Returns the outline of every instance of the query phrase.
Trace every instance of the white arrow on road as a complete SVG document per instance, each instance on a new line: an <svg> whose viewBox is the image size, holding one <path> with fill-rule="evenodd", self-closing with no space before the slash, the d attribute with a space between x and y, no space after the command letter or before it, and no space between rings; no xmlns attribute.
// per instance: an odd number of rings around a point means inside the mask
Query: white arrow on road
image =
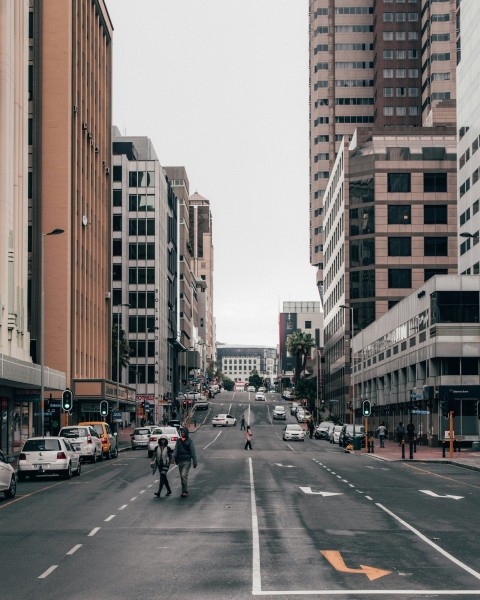
<svg viewBox="0 0 480 600"><path fill-rule="evenodd" d="M432 497L443 498L448 498L457 500L461 499L465 498L463 496L445 495L440 495L435 493L435 492L428 490L419 490L419 491Z"/></svg>
<svg viewBox="0 0 480 600"><path fill-rule="evenodd" d="M294 465L284 465L281 463L275 463L276 466L287 468L295 468Z"/></svg>
<svg viewBox="0 0 480 600"><path fill-rule="evenodd" d="M306 494L316 495L320 495L324 497L334 496L339 495L344 495L341 493L337 493L318 491L314 491L309 487L300 487L301 490Z"/></svg>

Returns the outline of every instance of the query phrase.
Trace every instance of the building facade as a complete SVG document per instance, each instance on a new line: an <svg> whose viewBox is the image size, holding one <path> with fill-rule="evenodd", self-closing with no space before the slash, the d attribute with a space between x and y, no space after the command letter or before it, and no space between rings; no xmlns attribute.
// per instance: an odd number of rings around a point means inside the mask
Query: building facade
<svg viewBox="0 0 480 600"><path fill-rule="evenodd" d="M257 371L258 375L267 381L273 382L272 376L275 373L276 349L269 347L219 344L217 348L217 353L218 369L227 377L233 381L237 382L248 383L249 377L254 369Z"/></svg>

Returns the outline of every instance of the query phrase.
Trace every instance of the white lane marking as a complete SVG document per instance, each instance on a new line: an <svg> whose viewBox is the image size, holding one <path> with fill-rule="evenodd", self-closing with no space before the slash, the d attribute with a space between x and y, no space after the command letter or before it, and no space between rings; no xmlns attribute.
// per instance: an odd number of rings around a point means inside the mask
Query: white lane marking
<svg viewBox="0 0 480 600"><path fill-rule="evenodd" d="M119 510L123 510L129 505L126 504L122 505L122 506L117 509Z"/></svg>
<svg viewBox="0 0 480 600"><path fill-rule="evenodd" d="M43 579L49 576L58 566L59 565L52 565L43 573L39 576L38 577L39 579Z"/></svg>
<svg viewBox="0 0 480 600"><path fill-rule="evenodd" d="M78 549L82 547L82 544L78 544L76 545L65 554L67 555L73 555Z"/></svg>
<svg viewBox="0 0 480 600"><path fill-rule="evenodd" d="M343 495L343 493L338 493L319 491L314 491L309 487L300 487L301 490L306 494L318 495L322 495L322 497L327 497L339 495Z"/></svg>
<svg viewBox="0 0 480 600"><path fill-rule="evenodd" d="M259 532L255 493L255 488L253 474L252 458L248 458L249 463L250 483L251 514L252 518L252 593L255 594L261 592L261 580L260 555Z"/></svg>
<svg viewBox="0 0 480 600"><path fill-rule="evenodd" d="M145 493L146 490L142 490L138 493L141 494Z"/></svg>
<svg viewBox="0 0 480 600"><path fill-rule="evenodd" d="M365 496L365 498L369 500L373 500L374 499L369 496Z"/></svg>
<svg viewBox="0 0 480 600"><path fill-rule="evenodd" d="M376 505L393 518L403 525L413 533L449 560L476 578L480 580L480 573L471 568L459 560L439 546L432 541L411 525L399 517L380 503L376 503Z"/></svg>
<svg viewBox="0 0 480 600"><path fill-rule="evenodd" d="M342 479L342 482L348 483L348 480Z"/></svg>
<svg viewBox="0 0 480 600"><path fill-rule="evenodd" d="M349 483L349 486L352 488L356 487L354 485L354 484Z"/></svg>
<svg viewBox="0 0 480 600"><path fill-rule="evenodd" d="M344 590L273 590L263 591L261 590L251 593L257 596L296 596L325 596L329 597L336 596L343 596L347 595ZM356 590L352 589L347 591L349 596L366 596L370 598L374 596L385 596L394 595L403 598L407 596L419 597L419 590L410 589L374 590ZM463 596L475 596L479 594L480 590L439 590L421 589L421 593L424 597L429 596L444 596L448 597Z"/></svg>
<svg viewBox="0 0 480 600"><path fill-rule="evenodd" d="M430 490L418 490L421 492L432 497L441 498L447 498L457 500L465 498L463 496L447 495L440 495Z"/></svg>
<svg viewBox="0 0 480 600"><path fill-rule="evenodd" d="M100 529L100 527L95 527L88 535L88 537L93 537Z"/></svg>
<svg viewBox="0 0 480 600"><path fill-rule="evenodd" d="M116 515L111 515L105 519L105 522L109 522L110 521L114 518L115 518Z"/></svg>
<svg viewBox="0 0 480 600"><path fill-rule="evenodd" d="M136 500L137 498L137 496L133 497L129 500L132 502Z"/></svg>
<svg viewBox="0 0 480 600"><path fill-rule="evenodd" d="M146 487L150 488L154 485L152 484L151 484Z"/></svg>
<svg viewBox="0 0 480 600"><path fill-rule="evenodd" d="M204 447L202 449L204 450L214 443L218 438L221 434L222 432L220 431L214 439L213 441L208 444Z"/></svg>
<svg viewBox="0 0 480 600"><path fill-rule="evenodd" d="M360 490L356 489L355 491L358 493L363 494L364 492Z"/></svg>
<svg viewBox="0 0 480 600"><path fill-rule="evenodd" d="M290 448L291 451L294 451L293 447L289 444L286 444L288 448Z"/></svg>

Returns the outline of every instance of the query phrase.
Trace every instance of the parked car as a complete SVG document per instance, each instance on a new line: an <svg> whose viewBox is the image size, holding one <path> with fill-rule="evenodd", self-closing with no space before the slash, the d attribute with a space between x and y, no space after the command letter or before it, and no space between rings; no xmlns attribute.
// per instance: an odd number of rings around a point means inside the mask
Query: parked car
<svg viewBox="0 0 480 600"><path fill-rule="evenodd" d="M338 444L339 442L339 438L340 432L343 426L341 425L334 425L329 432L329 439L330 443Z"/></svg>
<svg viewBox="0 0 480 600"><path fill-rule="evenodd" d="M168 426L177 428L178 430L181 428L181 424L180 420L176 419L172 419L168 421Z"/></svg>
<svg viewBox="0 0 480 600"><path fill-rule="evenodd" d="M11 464L7 460L4 454L0 450L0 492L3 492L5 498L14 498L16 494L17 484L17 476L15 471Z"/></svg>
<svg viewBox="0 0 480 600"><path fill-rule="evenodd" d="M209 403L207 398L205 395L201 395L201 397L195 401L195 409L198 410L207 410L209 406Z"/></svg>
<svg viewBox="0 0 480 600"><path fill-rule="evenodd" d="M87 422L81 422L77 424L80 426L85 425L89 425L93 427L99 436L102 443L103 451L103 457L109 459L118 457L117 433L112 433L111 429L108 423L101 421L91 421Z"/></svg>
<svg viewBox="0 0 480 600"><path fill-rule="evenodd" d="M347 424L342 426L339 436L339 445L345 448L350 444L353 444L354 436L356 440L360 439L360 446L365 448L366 440L366 436L365 427L362 425L355 425L355 437L353 434L353 424Z"/></svg>
<svg viewBox="0 0 480 600"><path fill-rule="evenodd" d="M300 403L295 401L293 401L291 406L290 409L290 413L291 415L295 415L297 410L300 406Z"/></svg>
<svg viewBox="0 0 480 600"><path fill-rule="evenodd" d="M261 392L257 392L255 395L255 401L264 401L266 400L265 393Z"/></svg>
<svg viewBox="0 0 480 600"><path fill-rule="evenodd" d="M219 414L212 418L212 427L221 426L225 427L230 426L236 426L237 421L236 420L232 415L226 414Z"/></svg>
<svg viewBox="0 0 480 600"><path fill-rule="evenodd" d="M287 389L285 390L284 390L281 397L285 400L293 400L294 396L293 392L291 390Z"/></svg>
<svg viewBox="0 0 480 600"><path fill-rule="evenodd" d="M261 386L258 388L258 392L261 392L266 393L267 391L265 386Z"/></svg>
<svg viewBox="0 0 480 600"><path fill-rule="evenodd" d="M334 427L334 423L331 421L322 421L317 427L315 431L314 435L316 439L326 439L327 437L328 429L330 426Z"/></svg>
<svg viewBox="0 0 480 600"><path fill-rule="evenodd" d="M247 388L247 392L256 392L256 388L253 386L248 386Z"/></svg>
<svg viewBox="0 0 480 600"><path fill-rule="evenodd" d="M283 433L283 440L293 440L304 441L305 437L305 431L297 424L289 424L285 426Z"/></svg>
<svg viewBox="0 0 480 600"><path fill-rule="evenodd" d="M286 411L284 406L278 405L280 406L275 406L273 413L273 419L281 419L285 420L286 418Z"/></svg>
<svg viewBox="0 0 480 600"><path fill-rule="evenodd" d="M144 427L136 427L131 435L131 442L132 450L139 448L146 448L148 445L149 439L153 428L148 426Z"/></svg>
<svg viewBox="0 0 480 600"><path fill-rule="evenodd" d="M164 427L162 426L158 426L153 428L150 434L148 444L148 457L151 458L152 457L160 437L166 437L168 445L173 451L177 441L179 437L179 433L177 428L168 426Z"/></svg>
<svg viewBox="0 0 480 600"><path fill-rule="evenodd" d="M40 475L48 475L57 474L67 479L71 478L73 474L79 476L81 473L81 467L80 456L73 448L69 440L65 438L56 436L49 437L37 437L27 439L20 453L18 460L17 473L19 481L24 481L27 476L34 477Z"/></svg>
<svg viewBox="0 0 480 600"><path fill-rule="evenodd" d="M187 401L190 400L194 403L200 399L201 399L202 395L198 392L188 392L184 394Z"/></svg>
<svg viewBox="0 0 480 600"><path fill-rule="evenodd" d="M99 460L103 460L103 450L102 443L95 429L91 426L68 426L61 429L59 433L59 437L64 437L68 439L75 451L79 453L81 460L88 460L93 463L95 463Z"/></svg>

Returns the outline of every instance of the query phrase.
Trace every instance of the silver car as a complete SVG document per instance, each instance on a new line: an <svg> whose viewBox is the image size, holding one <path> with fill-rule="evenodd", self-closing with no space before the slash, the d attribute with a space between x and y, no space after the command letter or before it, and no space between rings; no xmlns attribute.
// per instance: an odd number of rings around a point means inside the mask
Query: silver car
<svg viewBox="0 0 480 600"><path fill-rule="evenodd" d="M132 450L139 448L147 448L148 446L150 435L153 428L154 427L147 426L135 428L131 436L131 440Z"/></svg>
<svg viewBox="0 0 480 600"><path fill-rule="evenodd" d="M67 479L71 478L73 474L79 476L81 472L81 467L80 456L73 448L69 440L65 438L57 436L53 437L37 437L27 439L18 458L17 472L19 481L24 481L27 476L34 477L40 475L46 475L57 474Z"/></svg>
<svg viewBox="0 0 480 600"><path fill-rule="evenodd" d="M59 437L63 437L68 439L75 451L77 451L80 455L81 460L88 460L93 463L97 462L97 460L103 460L103 452L102 443L95 429L91 426L68 426L61 429L59 433Z"/></svg>

